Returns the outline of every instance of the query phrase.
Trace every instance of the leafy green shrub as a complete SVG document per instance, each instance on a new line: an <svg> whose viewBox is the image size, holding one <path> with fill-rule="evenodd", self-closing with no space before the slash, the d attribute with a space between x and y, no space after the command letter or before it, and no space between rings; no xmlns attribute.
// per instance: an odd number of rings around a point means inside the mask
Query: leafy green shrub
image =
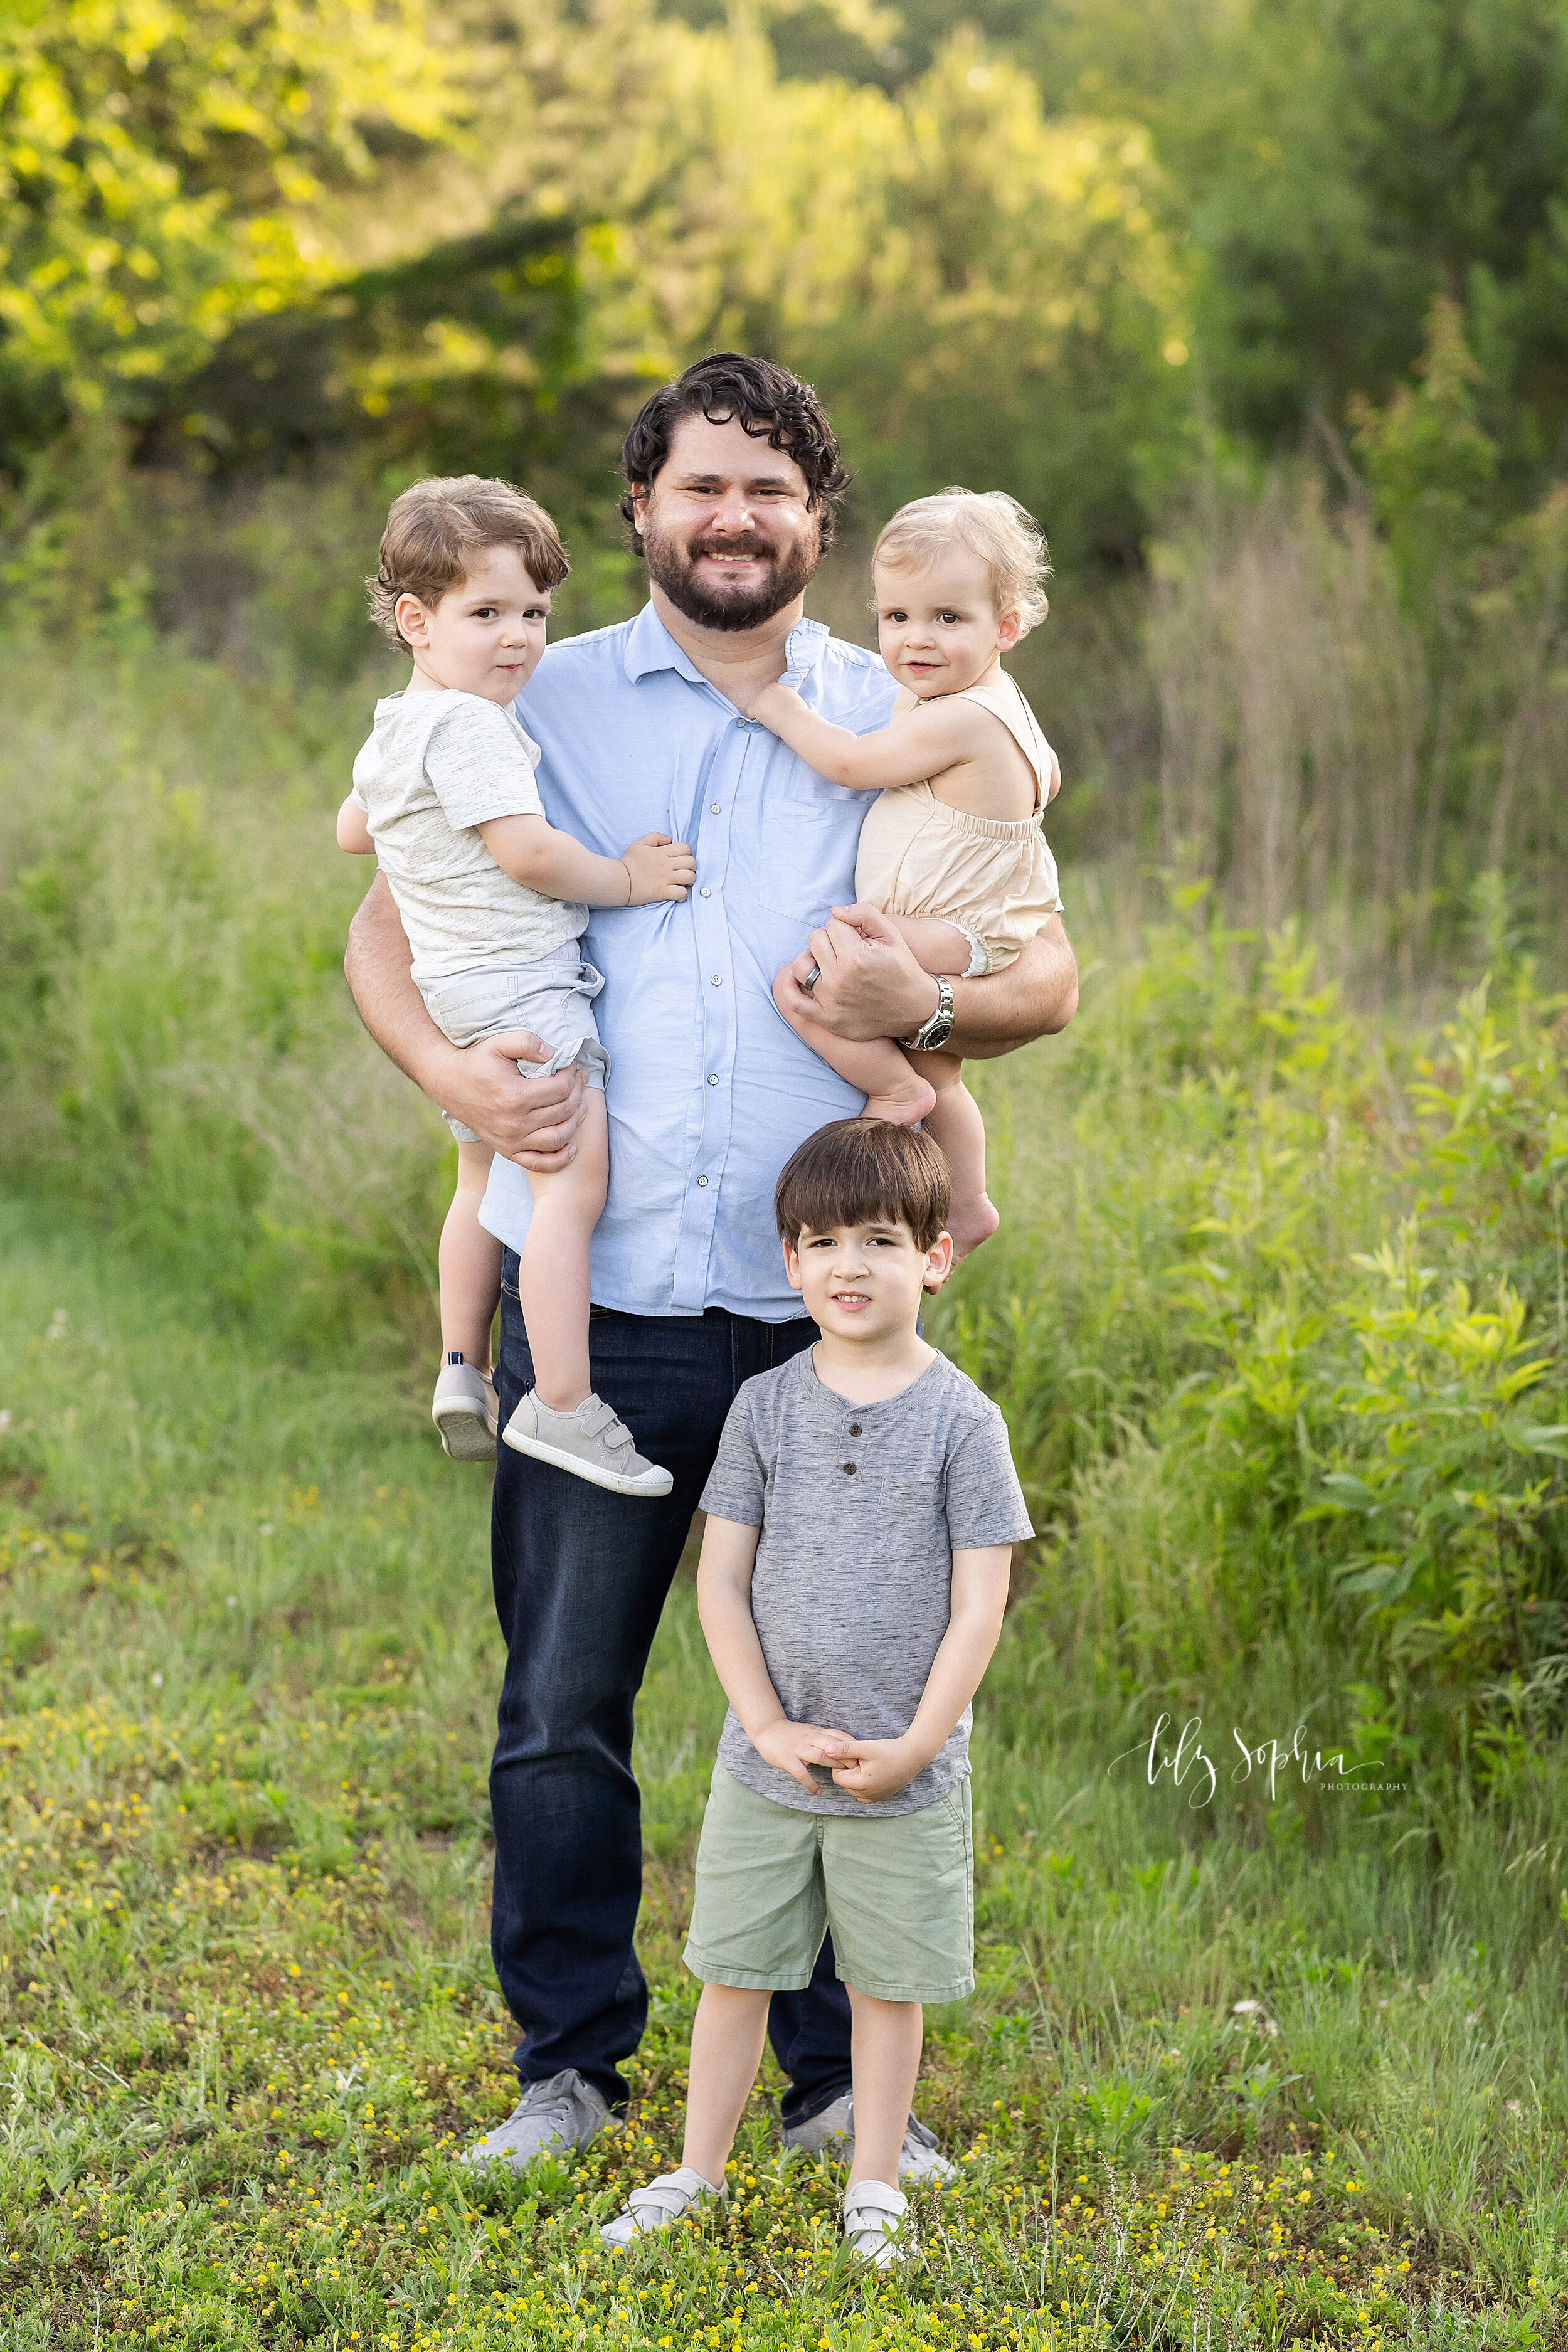
<svg viewBox="0 0 1568 2352"><path fill-rule="evenodd" d="M1504 1024L1478 988L1430 1052L1398 1055L1398 1040L1348 1015L1334 989L1313 986L1311 955L1288 936L1261 954L1247 937L1170 926L1150 940L1147 961L1090 1002L1064 1073L1071 1125L1017 1107L1026 1079L994 1073L991 1102L1012 1100L1013 1195L1028 1202L1020 1222L955 1285L943 1326L955 1354L1005 1404L1052 1544L1037 1600L1061 1643L1086 1648L1124 1691L1242 1686L1271 1643L1304 1644L1342 1687L1356 1685L1366 1753L1380 1729L1464 1745L1478 1732L1477 1770L1496 1771L1503 1727L1534 1735L1558 1719L1568 1662L1568 1564L1559 1511L1568 1434L1563 1365L1563 1195L1568 1173L1568 1075L1552 1020L1559 1008L1519 982ZM1019 1170L1024 1134L1043 1157Z"/></svg>

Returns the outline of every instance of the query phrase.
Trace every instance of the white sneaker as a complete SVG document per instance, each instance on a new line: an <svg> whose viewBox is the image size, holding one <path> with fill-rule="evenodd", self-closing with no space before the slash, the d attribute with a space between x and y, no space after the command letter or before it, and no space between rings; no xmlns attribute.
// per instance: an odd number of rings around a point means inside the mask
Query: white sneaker
<svg viewBox="0 0 1568 2352"><path fill-rule="evenodd" d="M900 2242L908 2209L908 2197L891 2185L868 2179L858 2183L847 2194L844 2210L844 2241L852 2253L879 2268L897 2266L907 2259L906 2246Z"/></svg>
<svg viewBox="0 0 1568 2352"><path fill-rule="evenodd" d="M785 2146L811 2154L827 2153L834 2160L849 2161L853 2157L855 2141L852 2095L846 2092L826 2108L799 2124L784 2127L782 2137ZM900 2154L898 2170L900 2182L946 2185L956 2177L958 2167L942 2151L933 2133L910 2114Z"/></svg>
<svg viewBox="0 0 1568 2352"><path fill-rule="evenodd" d="M585 2147L609 2118L607 2103L598 2090L573 2067L524 2086L520 2099L507 2121L464 2151L459 2160L472 2166L504 2160L514 2172L519 2172L542 2155L562 2159Z"/></svg>
<svg viewBox="0 0 1568 2352"><path fill-rule="evenodd" d="M432 1417L439 1432L444 1449L455 1461L494 1460L500 1407L492 1378L458 1356L448 1356L438 1375L432 1403Z"/></svg>
<svg viewBox="0 0 1568 2352"><path fill-rule="evenodd" d="M557 1466L608 1490L626 1496L657 1498L669 1494L674 1484L670 1472L637 1454L630 1432L604 1402L592 1392L573 1412L557 1412L545 1405L531 1390L524 1395L502 1433L503 1443L512 1449Z"/></svg>
<svg viewBox="0 0 1568 2352"><path fill-rule="evenodd" d="M623 2210L600 2229L601 2240L612 2245L626 2246L643 2234L668 2228L699 2206L720 2200L728 2195L727 2188L712 2184L691 2168L682 2167L632 2191Z"/></svg>

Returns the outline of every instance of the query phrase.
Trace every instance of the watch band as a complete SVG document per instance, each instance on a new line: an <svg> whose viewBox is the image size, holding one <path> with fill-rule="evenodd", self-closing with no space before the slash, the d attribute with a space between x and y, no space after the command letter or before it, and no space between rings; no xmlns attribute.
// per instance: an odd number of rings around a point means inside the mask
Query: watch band
<svg viewBox="0 0 1568 2352"><path fill-rule="evenodd" d="M900 1042L912 1050L933 1051L944 1046L951 1036L954 1024L954 998L951 982L945 977L934 975L939 992L937 1007L917 1032Z"/></svg>

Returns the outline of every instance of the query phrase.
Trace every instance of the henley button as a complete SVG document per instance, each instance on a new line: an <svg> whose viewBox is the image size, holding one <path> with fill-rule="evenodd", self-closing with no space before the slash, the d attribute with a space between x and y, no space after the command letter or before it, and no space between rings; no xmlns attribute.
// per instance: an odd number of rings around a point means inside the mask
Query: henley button
<svg viewBox="0 0 1568 2352"><path fill-rule="evenodd" d="M700 1188L707 1188L709 1181L709 1178L705 1175L700 1175L697 1181Z"/></svg>
<svg viewBox="0 0 1568 2352"><path fill-rule="evenodd" d="M858 1423L849 1424L848 1433L852 1437L858 1437L862 1433L862 1425Z"/></svg>
<svg viewBox="0 0 1568 2352"><path fill-rule="evenodd" d="M855 1475L857 1470L857 1464L850 1462L844 1465L844 1469L847 1475Z"/></svg>

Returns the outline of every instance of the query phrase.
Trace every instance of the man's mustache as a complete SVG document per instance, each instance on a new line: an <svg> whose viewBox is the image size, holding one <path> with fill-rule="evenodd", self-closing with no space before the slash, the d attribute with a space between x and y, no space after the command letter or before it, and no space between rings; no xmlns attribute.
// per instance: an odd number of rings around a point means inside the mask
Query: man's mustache
<svg viewBox="0 0 1568 2352"><path fill-rule="evenodd" d="M705 555L721 556L725 555L758 557L770 562L777 562L777 551L765 539L740 538L728 538L721 541L713 541L704 539L695 540L688 545L688 556L694 561Z"/></svg>

